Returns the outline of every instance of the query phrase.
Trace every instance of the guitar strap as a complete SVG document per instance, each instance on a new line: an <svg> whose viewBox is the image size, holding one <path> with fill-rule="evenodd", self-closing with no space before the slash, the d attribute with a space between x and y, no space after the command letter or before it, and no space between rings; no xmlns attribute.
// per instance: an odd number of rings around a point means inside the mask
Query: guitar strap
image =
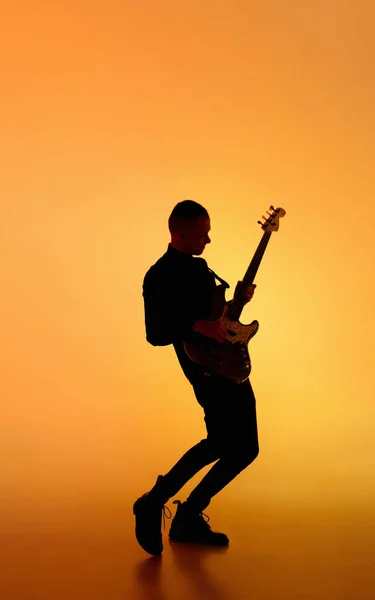
<svg viewBox="0 0 375 600"><path fill-rule="evenodd" d="M213 270L208 267L207 267L210 273L212 273L216 279L217 278L222 284L224 284L226 288L230 288L230 285L216 274Z"/></svg>

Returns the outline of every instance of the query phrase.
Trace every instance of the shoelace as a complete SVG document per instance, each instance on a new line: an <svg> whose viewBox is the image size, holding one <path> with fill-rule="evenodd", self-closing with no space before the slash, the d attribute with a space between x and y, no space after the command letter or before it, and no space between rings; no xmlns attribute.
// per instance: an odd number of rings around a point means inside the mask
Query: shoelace
<svg viewBox="0 0 375 600"><path fill-rule="evenodd" d="M167 505L164 505L162 508L163 524L163 528L165 531L165 518L170 519L172 516L172 514L170 510ZM165 510L168 510L169 514L169 516L165 514Z"/></svg>
<svg viewBox="0 0 375 600"><path fill-rule="evenodd" d="M210 520L209 516L202 512L197 515L204 521L206 528L210 529L212 528L208 525L208 521ZM201 522L202 524L202 521Z"/></svg>
<svg viewBox="0 0 375 600"><path fill-rule="evenodd" d="M201 512L196 515L196 516L201 517L204 522L205 520L205 523L208 523L210 519L209 516L202 512ZM172 502L174 503L173 504L181 505L181 501L180 500L176 500ZM211 528L208 524L207 527L211 529ZM168 518L170 518L169 516Z"/></svg>

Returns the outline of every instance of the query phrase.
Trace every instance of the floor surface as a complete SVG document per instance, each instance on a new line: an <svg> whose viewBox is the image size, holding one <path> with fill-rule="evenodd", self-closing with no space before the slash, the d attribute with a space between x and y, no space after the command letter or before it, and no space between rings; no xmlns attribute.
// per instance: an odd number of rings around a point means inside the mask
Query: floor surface
<svg viewBox="0 0 375 600"><path fill-rule="evenodd" d="M353 506L307 507L278 506L272 503L260 505L218 500L206 510L213 530L224 531L230 539L229 547L220 549L173 543L168 538L169 520L163 533L164 551L162 557L150 557L137 544L134 534L134 519L131 509L134 498L129 497L124 506L105 509L82 510L60 519L57 511L28 522L15 521L2 528L0 553L1 569L1 600L262 600L292 600L296 599L323 600L375 600L375 539L374 512ZM169 501L169 506L173 515L176 507Z"/></svg>

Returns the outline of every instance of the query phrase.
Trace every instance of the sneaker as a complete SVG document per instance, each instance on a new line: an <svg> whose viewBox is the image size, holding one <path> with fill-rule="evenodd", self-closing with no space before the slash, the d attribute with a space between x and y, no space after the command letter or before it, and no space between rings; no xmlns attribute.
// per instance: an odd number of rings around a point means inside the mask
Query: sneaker
<svg viewBox="0 0 375 600"><path fill-rule="evenodd" d="M162 538L161 521L163 516L163 525L165 530L165 516L171 518L171 513L168 507L164 503L161 497L158 486L161 485L163 476L159 476L156 484L152 490L144 494L136 500L133 506L133 513L135 516L135 532L136 538L141 547L148 553L157 556L161 555L163 550ZM165 514L166 509L169 513L169 516Z"/></svg>
<svg viewBox="0 0 375 600"><path fill-rule="evenodd" d="M177 499L172 503L178 505L175 517L173 519L169 533L169 537L172 541L197 543L202 544L218 546L227 546L229 543L229 539L224 533L214 532L208 524L209 517L202 512L200 513L194 512L186 502L182 503Z"/></svg>

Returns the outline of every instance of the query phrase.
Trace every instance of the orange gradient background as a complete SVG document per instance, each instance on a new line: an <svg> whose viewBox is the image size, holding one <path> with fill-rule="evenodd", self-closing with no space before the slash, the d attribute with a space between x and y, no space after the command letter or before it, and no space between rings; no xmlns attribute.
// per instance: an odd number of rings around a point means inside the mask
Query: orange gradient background
<svg viewBox="0 0 375 600"><path fill-rule="evenodd" d="M145 339L142 285L145 272L165 252L169 241L167 218L176 203L189 197L206 206L211 218L211 242L203 255L212 269L231 284L227 300L246 269L263 234L257 221L272 203L287 210L278 232L273 234L256 278L257 291L240 318L244 324L259 319L260 329L249 345L253 366L251 379L257 399L260 453L254 464L236 478L212 504L248 499L292 507L308 504L326 509L345 504L369 511L375 502L374 277L374 6L372 2L266 2L196 0L44 2L9 2L1 18L2 89L1 98L1 354L1 526L7 530L67 520L79 514L82 522L102 512L132 523L131 502L154 484L157 474L167 472L186 450L205 436L203 414L170 346L154 348ZM208 468L186 485L182 499Z"/></svg>

